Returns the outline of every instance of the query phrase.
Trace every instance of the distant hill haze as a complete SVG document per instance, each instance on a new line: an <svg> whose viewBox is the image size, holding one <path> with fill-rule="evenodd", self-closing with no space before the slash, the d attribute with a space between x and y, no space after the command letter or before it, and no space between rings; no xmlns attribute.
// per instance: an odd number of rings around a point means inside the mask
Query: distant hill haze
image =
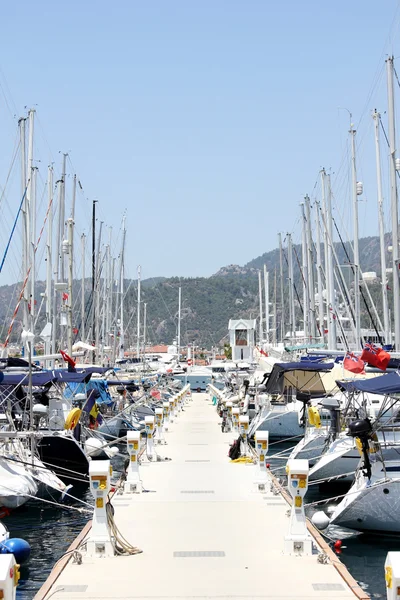
<svg viewBox="0 0 400 600"><path fill-rule="evenodd" d="M277 330L281 331L282 311L280 295L279 250L274 249L252 260L244 266L234 265L225 266L209 278L153 278L142 281L141 301L147 303L147 343L152 344L170 344L177 333L178 311L178 288L182 287L181 346L191 343L203 348L222 347L228 338L228 319L249 318L259 318L258 272L265 264L270 274L270 297L271 329L274 298L274 274L277 273L276 303L277 307ZM376 271L379 279L377 283L369 284L369 290L377 308L381 314L380 250L378 237L368 237L359 240L362 272ZM125 280L125 348L136 345L137 299L137 281ZM21 288L20 283L13 286L0 286L0 320L1 324L0 339L4 341ZM352 255L350 244L335 243L335 248L344 276L350 288L352 279L350 264ZM294 276L298 297L302 303L302 286L299 265L301 261L301 247L294 244ZM74 281L74 328L80 330L80 314L81 282ZM284 323L288 331L288 313L287 250L284 249ZM20 342L22 310L21 306L14 328L12 341ZM90 313L91 297L91 282L88 278L85 282L86 315ZM362 301L362 326L369 327L373 325ZM36 282L36 297L40 306L40 293L44 292L45 282ZM36 333L40 332L46 322L43 309L39 318ZM298 326L302 317L302 309L295 293ZM391 268L391 255L387 253L387 266ZM391 302L391 285L389 280L389 301ZM114 325L110 333L119 333ZM391 243L388 235L386 247ZM75 339L81 339L78 331ZM114 301L118 294L113 293Z"/></svg>

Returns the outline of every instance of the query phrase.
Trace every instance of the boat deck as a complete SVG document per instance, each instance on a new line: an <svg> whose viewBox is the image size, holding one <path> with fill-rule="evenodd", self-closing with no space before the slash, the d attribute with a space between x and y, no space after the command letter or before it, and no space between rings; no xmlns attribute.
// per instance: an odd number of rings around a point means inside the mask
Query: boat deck
<svg viewBox="0 0 400 600"><path fill-rule="evenodd" d="M48 580L36 596L36 600L185 599L296 600L368 598L335 555L325 545L317 551L327 553L331 560L326 564L318 563L317 554L310 556L289 556L283 554L284 538L289 526L288 504L282 495L273 496L257 491L254 484L256 466L230 462L227 454L233 435L221 433L218 416L207 395L199 393L192 396L166 435L168 445L156 447L159 455L173 460L144 464L140 470L146 493L114 495L115 521L125 538L144 552L135 556L91 559L84 557L81 566L71 561L54 569Z"/></svg>

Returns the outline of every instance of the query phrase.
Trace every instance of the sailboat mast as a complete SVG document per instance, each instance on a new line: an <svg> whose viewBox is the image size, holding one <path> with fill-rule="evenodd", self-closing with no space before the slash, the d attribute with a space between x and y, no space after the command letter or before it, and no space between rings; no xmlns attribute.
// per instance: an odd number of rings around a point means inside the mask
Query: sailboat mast
<svg viewBox="0 0 400 600"><path fill-rule="evenodd" d="M146 354L146 344L147 324L147 303L144 303L144 307L143 326L143 364L145 368ZM178 363L179 361L179 352L178 350Z"/></svg>
<svg viewBox="0 0 400 600"><path fill-rule="evenodd" d="M92 306L91 315L91 337L94 342L95 332L94 322L95 318L95 296L96 274L96 205L97 201L93 199L92 206L92 279L91 302ZM95 354L93 358L95 358Z"/></svg>
<svg viewBox="0 0 400 600"><path fill-rule="evenodd" d="M259 287L259 344L261 344L263 339L263 320L262 299L262 274L260 269L258 273Z"/></svg>
<svg viewBox="0 0 400 600"><path fill-rule="evenodd" d="M29 263L30 269L29 281L27 285L28 289L28 308L30 317L29 322L30 331L34 332L35 302L35 293L34 289L36 268L35 261L36 227L36 170L34 166L34 158L33 154L34 146L34 116L35 112L32 108L28 113L29 126L28 149L28 176L27 197L29 233L28 241L29 247Z"/></svg>
<svg viewBox="0 0 400 600"><path fill-rule="evenodd" d="M318 313L319 329L322 343L324 340L324 318L323 297L322 274L321 244L321 235L319 214L320 208L317 200L315 203L315 215L316 235L317 241L316 246L317 268L317 279L318 301Z"/></svg>
<svg viewBox="0 0 400 600"><path fill-rule="evenodd" d="M273 344L276 345L277 343L277 271L275 267L274 276L274 304L273 325Z"/></svg>
<svg viewBox="0 0 400 600"><path fill-rule="evenodd" d="M96 314L95 323L95 345L97 349L98 356L100 356L100 294L101 272L101 246L103 222L102 220L100 223L98 238L97 243L96 274L95 297L95 316Z"/></svg>
<svg viewBox="0 0 400 600"><path fill-rule="evenodd" d="M45 308L46 312L46 324L50 324L52 321L52 255L53 233L53 168L50 164L48 168L48 180L47 184L48 190L48 207L47 230L46 253L46 290L45 294L46 302ZM51 354L51 332L45 343L45 354ZM46 367L51 367L51 362L47 361Z"/></svg>
<svg viewBox="0 0 400 600"><path fill-rule="evenodd" d="M23 222L22 229L22 279L24 279L27 273L29 260L28 255L29 242L28 235L29 228L28 221L29 217L28 214L27 187L26 164L26 119L22 117L19 121L21 157L21 199L25 194L25 198L22 207ZM23 330L27 330L29 325L28 322L28 291L25 285L23 307Z"/></svg>
<svg viewBox="0 0 400 600"><path fill-rule="evenodd" d="M295 331L296 330L295 323L295 316L294 293L294 284L293 261L292 237L290 233L287 234L288 246L288 268L289 290L289 303L290 325L290 333L292 340L292 345L295 341L296 336Z"/></svg>
<svg viewBox="0 0 400 600"><path fill-rule="evenodd" d="M283 255L282 240L281 233L278 233L279 249L280 273L280 286L281 308L281 320L280 324L281 334L281 341L283 341L285 333L285 313L284 290L283 267Z"/></svg>
<svg viewBox="0 0 400 600"><path fill-rule="evenodd" d="M307 254L307 243L306 224L306 220L304 208L304 203L301 203L302 221L302 270L303 292L303 309L304 331L304 335L305 341L309 341L309 300L308 277Z"/></svg>
<svg viewBox="0 0 400 600"><path fill-rule="evenodd" d="M356 348L358 348L361 340L360 304L360 273L359 250L359 239L358 216L358 204L357 181L356 161L355 142L355 137L356 133L352 124L349 132L351 136L351 151L352 157L351 161L352 167L352 187L354 231L353 249L354 257L354 300L355 316L356 338Z"/></svg>
<svg viewBox="0 0 400 600"><path fill-rule="evenodd" d="M393 63L394 59L393 56L387 59L388 112L389 145L390 149L390 175L391 197L392 240L392 256L393 278L393 301L395 348L398 352L400 348L400 296L399 273L399 246L398 223L398 203L396 173L396 149L395 126L394 92L393 85L393 71L394 67Z"/></svg>
<svg viewBox="0 0 400 600"><path fill-rule="evenodd" d="M337 350L337 338L336 315L336 304L334 278L334 266L333 262L334 256L332 219L332 202L331 179L330 174L326 175L327 191L327 199L325 229L327 236L327 257L326 276L329 283L328 288L328 296L327 300L328 310L328 320L327 320L329 340L328 347L333 350Z"/></svg>
<svg viewBox="0 0 400 600"><path fill-rule="evenodd" d="M126 228L125 224L126 218L124 215L123 220L122 230L123 228L122 237L121 257L120 270L120 346L119 357L122 358L124 357L125 346L124 335L124 260L125 248Z"/></svg>
<svg viewBox="0 0 400 600"><path fill-rule="evenodd" d="M267 345L269 342L269 337L270 333L269 326L269 321L270 317L269 310L269 273L268 273L266 265L264 263L264 281L265 309L265 323L266 339Z"/></svg>
<svg viewBox="0 0 400 600"><path fill-rule="evenodd" d="M139 265L137 269L138 282L137 285L138 285L137 292L137 357L139 360L140 354L140 319L141 289L141 266Z"/></svg>
<svg viewBox="0 0 400 600"><path fill-rule="evenodd" d="M86 238L85 234L82 234L81 239L82 266L81 294L81 340L85 342L85 316L86 318L85 311L85 246Z"/></svg>
<svg viewBox="0 0 400 600"><path fill-rule="evenodd" d="M386 345L391 343L391 336L388 305L387 282L386 266L385 247L385 236L384 225L383 202L382 179L381 169L380 146L380 137L379 132L380 118L380 114L375 110L373 114L375 135L376 165L377 184L378 204L378 215L379 225L380 247L381 269L382 302L384 323L384 336Z"/></svg>
<svg viewBox="0 0 400 600"><path fill-rule="evenodd" d="M310 308L310 336L314 342L316 339L316 320L315 301L314 270L313 249L313 245L311 225L311 216L310 199L308 195L306 195L305 200L306 224L307 267L308 273L308 284Z"/></svg>
<svg viewBox="0 0 400 600"><path fill-rule="evenodd" d="M181 286L179 286L178 299L178 321L177 340L177 344L178 364L180 360L181 339ZM144 345L145 347L145 342Z"/></svg>
<svg viewBox="0 0 400 600"><path fill-rule="evenodd" d="M73 182L71 212L71 217L67 220L68 262L68 288L67 311L67 342L68 354L72 356L73 323L73 258L74 246L73 242L74 232L75 205L76 197L76 175L74 175Z"/></svg>

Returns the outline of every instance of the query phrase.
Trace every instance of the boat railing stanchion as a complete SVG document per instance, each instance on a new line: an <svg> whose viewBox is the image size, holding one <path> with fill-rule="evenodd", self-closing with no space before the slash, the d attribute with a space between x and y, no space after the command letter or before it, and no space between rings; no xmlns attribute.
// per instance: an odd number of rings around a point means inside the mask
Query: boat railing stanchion
<svg viewBox="0 0 400 600"><path fill-rule="evenodd" d="M87 556L92 557L109 557L114 556L114 550L112 542L106 507L108 494L110 489L110 460L96 460L89 463L89 475L90 489L95 501L92 524L87 543Z"/></svg>
<svg viewBox="0 0 400 600"><path fill-rule="evenodd" d="M19 566L16 562L14 555L11 553L9 554L4 554L0 555L0 590L3 594L1 597L5 600L16 600L16 592L17 586L20 576Z"/></svg>
<svg viewBox="0 0 400 600"><path fill-rule="evenodd" d="M129 457L129 464L127 470L127 477L124 486L124 493L141 493L142 489L139 472L138 456L140 448L140 441L141 437L140 432L134 431L127 431L127 449Z"/></svg>
<svg viewBox="0 0 400 600"><path fill-rule="evenodd" d="M174 421L174 400L171 398L169 401L170 408L169 419L170 423L173 423Z"/></svg>
<svg viewBox="0 0 400 600"><path fill-rule="evenodd" d="M230 432L232 431L232 412L233 404L231 401L227 401L226 404L227 411L227 415L226 422L225 431Z"/></svg>
<svg viewBox="0 0 400 600"><path fill-rule="evenodd" d="M258 458L256 468L256 481L255 481L257 489L261 492L267 492L270 488L270 480L267 469L266 462L268 450L269 432L257 430L255 433L255 447L257 454Z"/></svg>
<svg viewBox="0 0 400 600"><path fill-rule="evenodd" d="M308 532L304 507L304 498L307 492L308 486L309 465L308 460L300 459L290 459L287 464L288 484L288 488L293 500L290 517L289 533L285 537L284 550L285 554L296 555L312 555L312 539Z"/></svg>
<svg viewBox="0 0 400 600"><path fill-rule="evenodd" d="M170 401L163 402L163 414L164 420L163 427L166 432L168 432L169 428L170 418L170 403Z"/></svg>
<svg viewBox="0 0 400 600"><path fill-rule="evenodd" d="M249 418L247 415L239 415L239 432L241 436L241 452L242 456L249 456L248 440Z"/></svg>
<svg viewBox="0 0 400 600"><path fill-rule="evenodd" d="M237 434L239 433L239 419L240 411L239 407L232 407L232 428L234 433Z"/></svg>
<svg viewBox="0 0 400 600"><path fill-rule="evenodd" d="M154 442L153 438L155 425L155 417L151 415L145 417L145 429L147 437L146 445L146 449L147 457L150 461L154 459L155 455L154 448Z"/></svg>
<svg viewBox="0 0 400 600"><path fill-rule="evenodd" d="M400 552L391 551L393 552L388 552L385 563L385 577L387 596L387 600L397 600L400 596Z"/></svg>
<svg viewBox="0 0 400 600"><path fill-rule="evenodd" d="M163 427L163 409L161 408L156 408L155 410L156 428L155 439L157 444L163 444L165 443Z"/></svg>

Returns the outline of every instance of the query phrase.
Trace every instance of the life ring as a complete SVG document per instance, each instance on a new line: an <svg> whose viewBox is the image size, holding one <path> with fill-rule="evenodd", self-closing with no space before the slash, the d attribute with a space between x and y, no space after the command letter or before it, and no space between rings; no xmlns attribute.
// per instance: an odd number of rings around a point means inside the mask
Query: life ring
<svg viewBox="0 0 400 600"><path fill-rule="evenodd" d="M65 420L64 429L71 430L75 428L79 421L82 411L82 410L78 408L73 408L70 412Z"/></svg>

